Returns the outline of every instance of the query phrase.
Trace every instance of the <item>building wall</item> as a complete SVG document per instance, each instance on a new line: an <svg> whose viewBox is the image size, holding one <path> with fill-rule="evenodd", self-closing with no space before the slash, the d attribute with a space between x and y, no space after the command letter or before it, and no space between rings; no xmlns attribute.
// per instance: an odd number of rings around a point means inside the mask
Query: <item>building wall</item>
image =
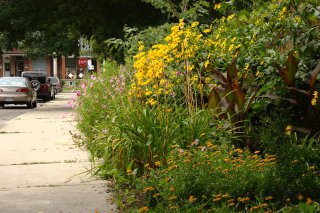
<svg viewBox="0 0 320 213"><path fill-rule="evenodd" d="M4 76L5 69L5 65L4 61L6 57L10 59L10 75L16 76L20 74L17 72L17 68L16 59L22 60L23 65L22 67L22 71L27 71L40 70L40 69L46 72L47 76L53 76L53 60L52 56L47 56L42 58L36 59L31 59L26 57L20 52L15 54L15 52L7 52L0 56L0 77ZM57 61L57 75L62 79L70 79L67 72L68 70L66 66L67 65L65 56L60 56ZM78 63L78 58L75 58L76 63L73 69L74 78L79 78L79 74L82 72L84 74L89 73L86 66L81 68ZM101 65L99 62L95 62L95 71L99 73L101 69Z"/></svg>

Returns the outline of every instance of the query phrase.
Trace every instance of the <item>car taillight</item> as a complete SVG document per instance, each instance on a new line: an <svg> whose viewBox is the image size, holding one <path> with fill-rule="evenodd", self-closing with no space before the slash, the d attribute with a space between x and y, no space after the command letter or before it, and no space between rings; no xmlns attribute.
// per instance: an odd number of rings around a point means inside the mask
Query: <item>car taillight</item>
<svg viewBox="0 0 320 213"><path fill-rule="evenodd" d="M16 91L17 92L28 92L30 90L27 88L21 88Z"/></svg>

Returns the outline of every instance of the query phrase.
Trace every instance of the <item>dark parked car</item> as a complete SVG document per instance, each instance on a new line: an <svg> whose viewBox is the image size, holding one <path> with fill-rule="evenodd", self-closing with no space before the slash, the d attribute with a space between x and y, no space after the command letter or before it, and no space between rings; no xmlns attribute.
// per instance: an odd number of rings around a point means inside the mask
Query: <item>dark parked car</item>
<svg viewBox="0 0 320 213"><path fill-rule="evenodd" d="M34 87L37 92L37 95L38 99L42 99L45 102L51 100L53 100L55 97L55 90L54 85L52 85L49 81L46 76L46 73L37 71L24 71L20 76L28 78L31 82L32 86Z"/></svg>
<svg viewBox="0 0 320 213"><path fill-rule="evenodd" d="M37 94L31 83L27 78L21 77L1 77L0 80L0 107L2 108L7 104L26 104L28 108L38 107L37 106Z"/></svg>
<svg viewBox="0 0 320 213"><path fill-rule="evenodd" d="M62 85L60 79L57 77L56 77L51 76L47 78L50 79L50 83L54 85L56 90L56 93L61 92L62 92Z"/></svg>

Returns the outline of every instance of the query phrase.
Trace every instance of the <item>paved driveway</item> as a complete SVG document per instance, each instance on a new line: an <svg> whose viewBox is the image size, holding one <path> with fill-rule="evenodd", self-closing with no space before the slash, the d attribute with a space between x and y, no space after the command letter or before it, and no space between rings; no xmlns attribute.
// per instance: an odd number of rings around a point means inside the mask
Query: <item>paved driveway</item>
<svg viewBox="0 0 320 213"><path fill-rule="evenodd" d="M69 93L59 93L56 100L41 104L38 108L31 110L13 119L1 124L0 131L0 212L27 213L36 213L41 212L50 213L81 212L85 213L92 212L116 212L116 208L113 204L111 191L108 187L108 182L102 180L98 180L87 172L91 167L91 163L89 162L87 152L77 147L72 140L70 132L76 133L74 118L74 111L67 106L67 102L73 94Z"/></svg>

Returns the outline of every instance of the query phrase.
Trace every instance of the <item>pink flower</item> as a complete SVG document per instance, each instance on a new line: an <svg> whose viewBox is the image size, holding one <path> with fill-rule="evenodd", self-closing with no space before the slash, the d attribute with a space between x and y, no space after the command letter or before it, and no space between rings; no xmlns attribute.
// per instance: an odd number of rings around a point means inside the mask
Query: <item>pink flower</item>
<svg viewBox="0 0 320 213"><path fill-rule="evenodd" d="M91 79L94 80L96 80L96 76L95 75L91 75Z"/></svg>
<svg viewBox="0 0 320 213"><path fill-rule="evenodd" d="M195 145L198 145L199 143L199 139L195 139L194 142Z"/></svg>

